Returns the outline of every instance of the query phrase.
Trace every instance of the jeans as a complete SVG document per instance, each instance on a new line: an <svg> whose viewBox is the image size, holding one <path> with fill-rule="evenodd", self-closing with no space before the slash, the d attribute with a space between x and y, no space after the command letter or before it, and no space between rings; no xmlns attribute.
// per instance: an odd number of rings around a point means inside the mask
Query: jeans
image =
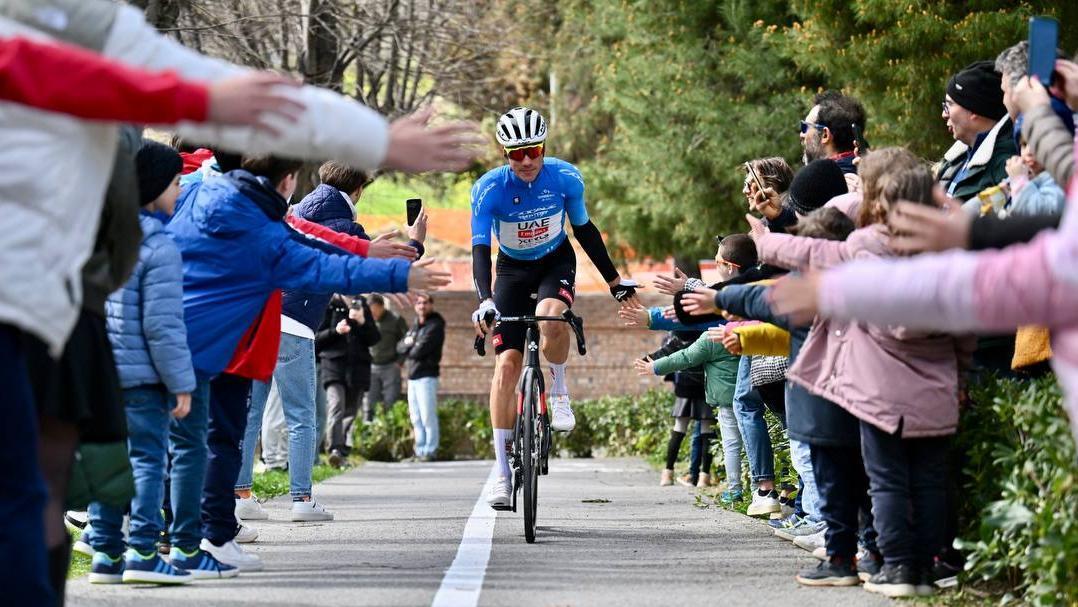
<svg viewBox="0 0 1078 607"><path fill-rule="evenodd" d="M162 385L133 387L123 390L125 412L128 431L128 447L136 491L130 503L129 535L127 545L142 553L153 552L165 523L161 516L169 435L170 413L175 402ZM81 538L96 550L115 557L124 551L122 524L125 507L94 502L88 508L89 531Z"/></svg>
<svg viewBox="0 0 1078 607"><path fill-rule="evenodd" d="M311 496L312 472L316 450L315 426L316 422L316 377L314 353L314 340L282 333L278 359L273 378L281 398L285 418L289 431L289 450L288 457L291 497L296 498ZM242 449L242 462L240 475L236 482L235 489L250 489L252 482L255 445L247 438L257 435L262 423L262 414L270 392L270 384L254 380L252 384L246 431Z"/></svg>
<svg viewBox="0 0 1078 607"><path fill-rule="evenodd" d="M200 378L191 396L190 412L182 419L171 418L170 423L170 450L172 458L170 477L170 500L173 516L172 528L170 532L172 544L188 552L198 547L202 539L201 526L201 498L206 474L207 454L207 435L210 383Z"/></svg>
<svg viewBox="0 0 1078 607"><path fill-rule="evenodd" d="M813 467L810 445L791 438L789 441L791 458L793 466L800 478L802 487L799 493L801 508L809 519L814 522L818 522L822 520L819 508L819 493Z"/></svg>
<svg viewBox="0 0 1078 607"><path fill-rule="evenodd" d="M720 428L724 457L724 462L727 478L727 488L731 491L743 491L741 455L743 443L736 417L732 407L720 406L718 410L718 420Z"/></svg>
<svg viewBox="0 0 1078 607"><path fill-rule="evenodd" d="M335 382L326 387L327 401L327 420L326 443L329 450L338 450L345 454L349 452L352 443L351 434L354 421L363 395L347 388L343 383Z"/></svg>
<svg viewBox="0 0 1078 607"><path fill-rule="evenodd" d="M857 550L859 519L859 510L864 510L868 493L868 482L859 446L845 447L812 445L810 449L814 475L819 494L819 508L821 519L827 523L826 537L827 555L852 559ZM866 548L877 550L875 542L865 538ZM867 528L871 530L871 523L867 522Z"/></svg>
<svg viewBox="0 0 1078 607"><path fill-rule="evenodd" d="M0 426L0 495L4 496L0 503L0 585L3 589L5 605L53 605L56 598L49 581L44 519L47 491L38 460L38 429L35 404L26 363L26 336L12 326L0 324L0 384L3 388L3 421Z"/></svg>
<svg viewBox="0 0 1078 607"><path fill-rule="evenodd" d="M774 480L774 458L766 421L764 417L765 406L757 391L752 388L750 373L750 357L744 355L740 360L733 402L733 407L744 444L753 482Z"/></svg>
<svg viewBox="0 0 1078 607"><path fill-rule="evenodd" d="M208 438L209 456L201 505L201 519L203 536L215 545L219 546L235 538L238 527L235 515L234 489L242 463L241 446L245 433L252 380L229 374L222 374L211 382Z"/></svg>
<svg viewBox="0 0 1078 607"><path fill-rule="evenodd" d="M371 381L366 401L369 414L373 416L376 412L375 405L383 402L383 410L387 410L400 399L402 385L400 365L394 363L386 364L371 364Z"/></svg>
<svg viewBox="0 0 1078 607"><path fill-rule="evenodd" d="M891 435L863 421L861 425L861 446L866 472L868 476L879 549L887 564L900 564L927 567L941 550L946 530L947 508L946 490L950 437L902 439L899 432Z"/></svg>
<svg viewBox="0 0 1078 607"><path fill-rule="evenodd" d="M245 433L245 442L247 433L252 434L252 447L261 439L261 458L267 467L280 468L286 468L288 464L288 428L285 420L282 401L275 381L271 380L269 393L261 419L261 431L256 423L253 427L253 431L249 430ZM246 427L251 428L252 424L248 423Z"/></svg>
<svg viewBox="0 0 1078 607"><path fill-rule="evenodd" d="M409 412L415 435L415 456L420 457L432 457L437 450L439 439L439 424L437 414L437 397L438 377L425 377L408 381L408 396Z"/></svg>

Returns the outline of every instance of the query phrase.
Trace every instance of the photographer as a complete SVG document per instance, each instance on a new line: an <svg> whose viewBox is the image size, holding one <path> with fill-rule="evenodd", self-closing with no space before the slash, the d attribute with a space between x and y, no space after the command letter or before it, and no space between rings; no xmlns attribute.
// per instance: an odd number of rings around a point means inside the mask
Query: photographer
<svg viewBox="0 0 1078 607"><path fill-rule="evenodd" d="M325 440L330 464L335 467L340 467L349 453L352 441L351 430L359 405L370 385L371 371L371 356L369 348L380 340L380 333L365 299L361 296L353 298L339 295L333 296L326 310L323 321L316 335L316 349L321 365L321 375L327 398L327 420Z"/></svg>

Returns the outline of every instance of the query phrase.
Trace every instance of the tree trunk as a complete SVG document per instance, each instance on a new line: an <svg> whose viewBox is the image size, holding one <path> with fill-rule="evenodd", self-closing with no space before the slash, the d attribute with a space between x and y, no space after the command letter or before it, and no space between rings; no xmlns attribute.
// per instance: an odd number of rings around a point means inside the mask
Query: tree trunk
<svg viewBox="0 0 1078 607"><path fill-rule="evenodd" d="M339 92L342 90L342 73L335 69L340 48L338 24L333 0L308 0L308 20L306 38L306 59L303 66L304 79L309 83Z"/></svg>

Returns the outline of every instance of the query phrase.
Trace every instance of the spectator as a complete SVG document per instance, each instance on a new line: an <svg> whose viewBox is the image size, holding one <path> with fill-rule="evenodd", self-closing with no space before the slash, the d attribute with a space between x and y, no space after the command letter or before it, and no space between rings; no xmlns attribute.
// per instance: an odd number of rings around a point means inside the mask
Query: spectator
<svg viewBox="0 0 1078 607"><path fill-rule="evenodd" d="M406 369L408 376L408 395L409 411L415 434L415 457L422 461L432 461L439 443L439 424L437 414L437 392L440 370L440 363L445 336L445 321L440 314L433 310L433 299L430 294L422 293L417 298L414 308L417 316L415 325L398 345L398 351L405 357Z"/></svg>
<svg viewBox="0 0 1078 607"><path fill-rule="evenodd" d="M695 419L697 427L705 420L712 426L716 420L715 414L708 405L704 395L704 367L697 366L669 373L664 379L673 383L675 399L671 414L674 420L667 446L665 465L660 478L660 486L672 486L674 482L674 467L690 421ZM700 336L702 331L672 331L667 336L659 350L648 355L649 359L653 360L667 356L691 346ZM691 457L689 480L694 487L700 482L700 463L696 459L702 460L702 452L700 446L692 445L695 457ZM709 476L701 486L710 486L710 470L704 470Z"/></svg>
<svg viewBox="0 0 1078 607"><path fill-rule="evenodd" d="M849 192L860 191L861 184L854 161L859 150L864 153L863 137L866 119L864 107L858 100L835 91L826 91L814 97L814 105L801 123L800 141L803 148L803 163L807 164L815 160L826 158L835 161L839 166L846 180Z"/></svg>
<svg viewBox="0 0 1078 607"><path fill-rule="evenodd" d="M368 297L369 308L380 335L379 341L370 348L372 362L371 371L371 386L367 394L365 414L368 420L373 419L376 407L380 402L386 410L401 397L401 358L397 350L398 345L408 332L407 322L400 316L388 308L385 300L380 294L373 294Z"/></svg>
<svg viewBox="0 0 1078 607"><path fill-rule="evenodd" d="M1065 193L1033 155L1032 149L1022 134L1021 156L1012 157L1007 161L1006 168L1008 176L1000 185L1009 196L1009 200L1003 215L1050 215L1062 213L1065 201Z"/></svg>
<svg viewBox="0 0 1078 607"><path fill-rule="evenodd" d="M956 142L945 154L936 171L936 177L951 197L967 203L962 207L972 214L976 214L981 206L975 196L986 188L996 185L1006 177L1006 160L1018 153L1013 137L1013 124L1005 107L1000 73L996 72L991 61L978 61L969 65L950 79L947 85L942 115Z"/></svg>
<svg viewBox="0 0 1078 607"><path fill-rule="evenodd" d="M362 297L348 298L337 295L330 302L316 337L316 344L321 365L321 379L327 395L327 427L325 441L331 466L338 468L342 466L352 446L352 425L363 397L370 384L371 366L369 347L379 341L380 335L367 303Z"/></svg>

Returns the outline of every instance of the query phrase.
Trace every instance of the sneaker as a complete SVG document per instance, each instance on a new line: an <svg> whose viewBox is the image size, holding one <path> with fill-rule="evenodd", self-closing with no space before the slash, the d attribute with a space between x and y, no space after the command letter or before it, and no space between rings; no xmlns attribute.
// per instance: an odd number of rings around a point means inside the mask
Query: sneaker
<svg viewBox="0 0 1078 607"><path fill-rule="evenodd" d="M814 522L804 517L799 525L786 528L780 528L775 530L775 535L781 538L789 541L793 541L797 538L821 533L826 527L825 522Z"/></svg>
<svg viewBox="0 0 1078 607"><path fill-rule="evenodd" d="M711 486L711 475L707 473L700 473L697 481L696 488L706 488Z"/></svg>
<svg viewBox="0 0 1078 607"><path fill-rule="evenodd" d="M743 498L743 492L740 490L734 490L726 489L720 495L720 502L723 504L728 506L741 501Z"/></svg>
<svg viewBox="0 0 1078 607"><path fill-rule="evenodd" d="M259 535L258 530L247 525L240 524L237 531L234 541L238 543L252 543L256 541Z"/></svg>
<svg viewBox="0 0 1078 607"><path fill-rule="evenodd" d="M84 555L92 558L95 553L94 549L86 542L82 539L78 539L73 543L72 548L73 551Z"/></svg>
<svg viewBox="0 0 1078 607"><path fill-rule="evenodd" d="M864 584L865 590L893 598L900 597L909 597L917 595L917 583L921 580L910 565L898 565L884 564L879 572L871 576Z"/></svg>
<svg viewBox="0 0 1078 607"><path fill-rule="evenodd" d="M128 549L125 554L122 581L128 583L177 584L186 584L192 580L192 575L188 572L178 568L166 561L155 551L145 554L133 549Z"/></svg>
<svg viewBox="0 0 1078 607"><path fill-rule="evenodd" d="M293 501L291 509L291 521L296 522L305 522L330 521L334 520L334 514L312 499L308 501Z"/></svg>
<svg viewBox="0 0 1078 607"><path fill-rule="evenodd" d="M862 548L857 555L857 570L859 578L864 582L880 571L882 564L882 556L877 553Z"/></svg>
<svg viewBox="0 0 1078 607"><path fill-rule="evenodd" d="M778 517L778 513L772 513L770 518L767 523L769 527L775 530L797 526L802 523L802 518L797 516L794 512L785 517Z"/></svg>
<svg viewBox="0 0 1078 607"><path fill-rule="evenodd" d="M687 487L696 487L696 479L694 479L692 475L688 474L677 478L676 481L678 484Z"/></svg>
<svg viewBox="0 0 1078 607"><path fill-rule="evenodd" d="M257 555L247 552L234 541L230 541L220 546L216 546L207 539L203 539L200 544L201 550L212 555L219 563L234 567L239 571L247 572L263 570L263 563Z"/></svg>
<svg viewBox="0 0 1078 607"><path fill-rule="evenodd" d="M915 589L918 596L925 597L933 596L936 592L937 588L934 584L932 571L932 567L926 567L920 571L915 585ZM957 577L954 584L957 585Z"/></svg>
<svg viewBox="0 0 1078 607"><path fill-rule="evenodd" d="M495 510L509 510L511 507L511 486L508 478L504 477L500 477L492 486L487 499L489 505Z"/></svg>
<svg viewBox="0 0 1078 607"><path fill-rule="evenodd" d="M88 581L93 584L117 584L122 583L124 570L124 560L122 555L115 557L111 557L103 552L94 552L92 558L90 571L88 577Z"/></svg>
<svg viewBox="0 0 1078 607"><path fill-rule="evenodd" d="M336 469L342 468L344 463L346 459L344 455L341 451L337 449L332 449L328 457L328 462L330 466Z"/></svg>
<svg viewBox="0 0 1078 607"><path fill-rule="evenodd" d="M826 526L813 534L797 536L793 540L794 545L807 551L812 552L817 548L826 546L826 542L825 538Z"/></svg>
<svg viewBox="0 0 1078 607"><path fill-rule="evenodd" d="M828 559L825 545L817 548L812 551L812 556L817 559L823 561Z"/></svg>
<svg viewBox="0 0 1078 607"><path fill-rule="evenodd" d="M235 513L236 517L242 521L261 520L268 520L268 513L263 509L261 505L253 496L246 498L236 498Z"/></svg>
<svg viewBox="0 0 1078 607"><path fill-rule="evenodd" d="M674 484L673 477L673 470L668 469L664 469L661 473L660 481L659 486L671 486Z"/></svg>
<svg viewBox="0 0 1078 607"><path fill-rule="evenodd" d="M237 567L220 562L211 554L197 548L190 552L186 552L177 546L173 546L170 561L173 566L185 570L190 573L193 579L219 579L236 577L240 571Z"/></svg>
<svg viewBox="0 0 1078 607"><path fill-rule="evenodd" d="M937 555L934 559L933 565L926 574L933 585L940 589L955 587L958 583L958 575L962 570L962 565L949 562Z"/></svg>
<svg viewBox="0 0 1078 607"><path fill-rule="evenodd" d="M66 511L64 517L65 527L72 533L78 532L84 530L88 522L88 516L86 511L75 511Z"/></svg>
<svg viewBox="0 0 1078 607"><path fill-rule="evenodd" d="M786 491L783 491L779 498L779 502L780 508L779 513L779 518L785 518L795 513L796 510L794 506L795 502L795 496Z"/></svg>
<svg viewBox="0 0 1078 607"><path fill-rule="evenodd" d="M774 512L780 512L779 496L777 491L773 490L769 492L759 490L753 494L753 498L747 511L748 516L764 516Z"/></svg>
<svg viewBox="0 0 1078 607"><path fill-rule="evenodd" d="M550 399L551 411L551 427L554 431L563 432L570 432L575 426L575 416L572 410L569 395L551 395Z"/></svg>
<svg viewBox="0 0 1078 607"><path fill-rule="evenodd" d="M840 557L833 557L827 560L822 561L814 568L806 569L797 574L795 579L799 583L806 586L853 586L858 585L860 581L851 561Z"/></svg>

